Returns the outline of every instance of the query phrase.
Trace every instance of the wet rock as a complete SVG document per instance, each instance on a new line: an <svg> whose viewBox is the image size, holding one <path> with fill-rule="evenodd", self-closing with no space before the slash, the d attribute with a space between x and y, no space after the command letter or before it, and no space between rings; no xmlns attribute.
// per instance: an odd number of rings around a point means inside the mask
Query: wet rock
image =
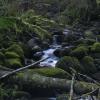
<svg viewBox="0 0 100 100"><path fill-rule="evenodd" d="M34 60L40 60L43 55L43 52L38 52L34 54L33 57Z"/></svg>
<svg viewBox="0 0 100 100"><path fill-rule="evenodd" d="M62 45L62 47L69 46L69 43L64 42L60 45Z"/></svg>
<svg viewBox="0 0 100 100"><path fill-rule="evenodd" d="M55 31L54 30L53 35L63 35L63 32L61 31Z"/></svg>
<svg viewBox="0 0 100 100"><path fill-rule="evenodd" d="M35 39L33 38L29 40L27 44L28 46L32 48L33 46L34 48L35 43Z"/></svg>
<svg viewBox="0 0 100 100"><path fill-rule="evenodd" d="M60 57L61 55L60 56L61 49L57 49L53 52L56 57Z"/></svg>
<svg viewBox="0 0 100 100"><path fill-rule="evenodd" d="M76 41L81 37L77 35L73 32L69 32L69 33L65 35L63 39L65 43L66 42L71 43L74 41Z"/></svg>
<svg viewBox="0 0 100 100"><path fill-rule="evenodd" d="M48 42L44 41L42 43L42 47L41 45L42 49L48 49L50 45L49 44Z"/></svg>
<svg viewBox="0 0 100 100"><path fill-rule="evenodd" d="M61 50L60 55L61 57L70 55L71 49L70 47L66 47L62 49Z"/></svg>
<svg viewBox="0 0 100 100"><path fill-rule="evenodd" d="M40 52L41 51L41 47L40 47L37 45L35 45L32 49L33 54L37 53L35 52Z"/></svg>

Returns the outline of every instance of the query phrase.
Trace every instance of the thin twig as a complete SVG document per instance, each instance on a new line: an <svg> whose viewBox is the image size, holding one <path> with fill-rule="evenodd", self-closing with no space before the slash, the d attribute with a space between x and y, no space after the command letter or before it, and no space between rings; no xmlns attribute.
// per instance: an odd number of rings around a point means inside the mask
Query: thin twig
<svg viewBox="0 0 100 100"><path fill-rule="evenodd" d="M49 58L49 57L42 59L36 62L26 66L15 70L9 72L0 77L0 79L2 79L6 77L17 73L31 67L45 60Z"/></svg>
<svg viewBox="0 0 100 100"><path fill-rule="evenodd" d="M70 91L70 95L69 100L72 100L73 96L74 89L73 91L74 85L75 77L75 73L73 73L71 85Z"/></svg>
<svg viewBox="0 0 100 100"><path fill-rule="evenodd" d="M92 91L88 93L87 93L75 98L73 98L73 100L77 100L81 98L85 97L92 94L100 88L97 88Z"/></svg>

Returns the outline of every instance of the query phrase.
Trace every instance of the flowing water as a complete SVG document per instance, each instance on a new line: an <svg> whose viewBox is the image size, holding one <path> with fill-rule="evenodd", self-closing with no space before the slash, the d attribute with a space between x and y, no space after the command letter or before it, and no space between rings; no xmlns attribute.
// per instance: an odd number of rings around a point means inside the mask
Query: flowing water
<svg viewBox="0 0 100 100"><path fill-rule="evenodd" d="M56 49L61 48L61 45L58 45L57 42L57 35L54 35L53 38L53 42L49 49L43 51L44 55L42 57L43 59L49 57L48 59L40 63L41 68L42 66L51 67L55 67L56 64L59 59L58 57L57 57L53 54Z"/></svg>

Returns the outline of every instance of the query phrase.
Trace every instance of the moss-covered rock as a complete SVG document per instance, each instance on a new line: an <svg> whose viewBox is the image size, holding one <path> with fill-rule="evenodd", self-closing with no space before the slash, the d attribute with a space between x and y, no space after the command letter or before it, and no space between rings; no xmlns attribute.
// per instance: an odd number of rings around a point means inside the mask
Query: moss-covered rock
<svg viewBox="0 0 100 100"><path fill-rule="evenodd" d="M100 53L100 43L98 42L97 42L93 44L91 48L91 51L95 53Z"/></svg>
<svg viewBox="0 0 100 100"><path fill-rule="evenodd" d="M21 67L22 67L22 63L21 63L20 59L16 58L11 58L13 59L6 59L5 61L5 65L10 68L15 69Z"/></svg>
<svg viewBox="0 0 100 100"><path fill-rule="evenodd" d="M39 69L35 69L31 70L32 72L37 73L44 76L58 78L69 78L70 76L71 75L62 69L58 68L37 68Z"/></svg>
<svg viewBox="0 0 100 100"><path fill-rule="evenodd" d="M84 67L84 71L82 71L86 74L90 74L90 75L98 71L97 70L97 69L94 63L94 59L90 56L85 56L82 60L82 66Z"/></svg>
<svg viewBox="0 0 100 100"><path fill-rule="evenodd" d="M88 54L89 49L85 46L80 46L76 48L71 52L71 55L76 57L80 59L81 58Z"/></svg>
<svg viewBox="0 0 100 100"><path fill-rule="evenodd" d="M96 37L92 31L90 30L86 30L84 34L85 37L88 38L92 39L96 38Z"/></svg>
<svg viewBox="0 0 100 100"><path fill-rule="evenodd" d="M13 52L17 53L22 59L24 56L24 52L20 45L16 44L14 44L12 45L8 48L7 49L6 51Z"/></svg>
<svg viewBox="0 0 100 100"><path fill-rule="evenodd" d="M57 62L56 67L60 68L69 72L70 72L70 68L73 68L78 71L81 71L82 67L80 64L79 60L77 58L68 56L64 56L66 57L63 57Z"/></svg>
<svg viewBox="0 0 100 100"><path fill-rule="evenodd" d="M5 57L8 58L20 58L20 57L17 53L13 52L9 52L9 51L5 53Z"/></svg>

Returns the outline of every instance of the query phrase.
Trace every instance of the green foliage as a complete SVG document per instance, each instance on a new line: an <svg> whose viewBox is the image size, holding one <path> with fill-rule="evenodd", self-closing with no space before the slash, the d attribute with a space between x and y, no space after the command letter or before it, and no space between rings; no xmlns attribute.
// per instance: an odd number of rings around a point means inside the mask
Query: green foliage
<svg viewBox="0 0 100 100"><path fill-rule="evenodd" d="M97 42L93 44L91 48L91 51L96 53L100 53L100 43L98 42Z"/></svg>
<svg viewBox="0 0 100 100"><path fill-rule="evenodd" d="M5 55L5 57L9 59L10 58L20 58L20 57L17 53L13 52L6 52Z"/></svg>
<svg viewBox="0 0 100 100"><path fill-rule="evenodd" d="M97 69L94 63L94 59L93 58L89 56L85 56L82 60L82 65L84 68L83 72L86 74L92 74L97 72Z"/></svg>
<svg viewBox="0 0 100 100"><path fill-rule="evenodd" d="M21 67L22 67L22 65L20 59L16 58L12 58L10 59L6 59L5 61L5 65L10 68L15 69Z"/></svg>
<svg viewBox="0 0 100 100"><path fill-rule="evenodd" d="M77 58L81 58L88 54L89 49L85 46L80 46L78 47L71 52L71 55L77 57Z"/></svg>
<svg viewBox="0 0 100 100"><path fill-rule="evenodd" d="M4 89L2 84L0 84L0 100L4 100L4 97L8 97L7 91Z"/></svg>
<svg viewBox="0 0 100 100"><path fill-rule="evenodd" d="M14 52L20 56L22 59L24 56L24 52L20 45L16 44L11 45L9 48L8 47L6 51L10 52Z"/></svg>
<svg viewBox="0 0 100 100"><path fill-rule="evenodd" d="M69 72L70 70L70 68L74 68L75 70L80 71L82 67L80 64L79 60L77 58L68 56L64 56L66 57L63 57L57 62L56 67L60 68Z"/></svg>
<svg viewBox="0 0 100 100"><path fill-rule="evenodd" d="M65 71L59 68L38 68L40 69L35 69L31 70L31 71L39 74L45 76L49 77L62 78L68 78L70 75Z"/></svg>

